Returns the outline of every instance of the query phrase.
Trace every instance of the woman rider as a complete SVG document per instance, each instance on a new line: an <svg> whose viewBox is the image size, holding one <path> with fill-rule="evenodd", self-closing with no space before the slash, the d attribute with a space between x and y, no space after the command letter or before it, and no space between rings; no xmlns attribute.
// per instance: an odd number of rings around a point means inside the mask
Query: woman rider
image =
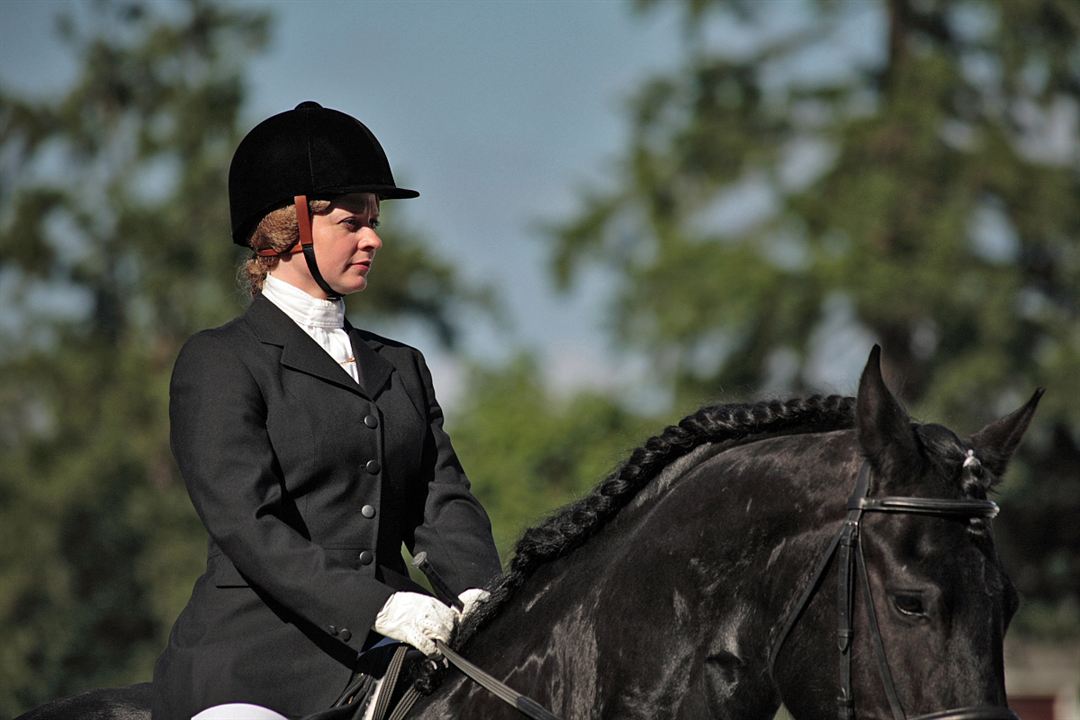
<svg viewBox="0 0 1080 720"><path fill-rule="evenodd" d="M380 200L418 197L418 192L397 187L381 145L362 123L340 112L306 101L257 125L238 145L229 171L229 193L233 240L255 252L245 266L254 298L247 311L226 325L198 333L185 344L176 362L170 390L171 445L194 506L209 533L208 560L154 670L154 720L186 720L203 709L225 703L252 703L295 718L331 707L354 675L358 654L385 636L433 654L435 639L446 639L457 615L409 581L401 554L402 543L414 554L425 550L434 568L469 607L500 569L487 515L474 497L448 438L425 361L418 350L352 326L344 318L343 296L365 289L381 240L376 232Z"/></svg>

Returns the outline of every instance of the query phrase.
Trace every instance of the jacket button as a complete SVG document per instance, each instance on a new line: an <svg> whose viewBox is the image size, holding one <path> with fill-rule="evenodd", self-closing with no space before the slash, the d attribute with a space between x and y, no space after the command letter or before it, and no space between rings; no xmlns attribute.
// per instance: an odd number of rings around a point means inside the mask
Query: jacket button
<svg viewBox="0 0 1080 720"><path fill-rule="evenodd" d="M359 562L363 565L370 565L373 561L374 557L372 552L365 550L359 553L358 558Z"/></svg>
<svg viewBox="0 0 1080 720"><path fill-rule="evenodd" d="M369 428L373 429L378 426L378 420L376 416L370 414L365 416L363 420L364 424Z"/></svg>
<svg viewBox="0 0 1080 720"><path fill-rule="evenodd" d="M332 635L337 635L338 632L338 628L334 625L329 625L327 629L328 629L328 632Z"/></svg>
<svg viewBox="0 0 1080 720"><path fill-rule="evenodd" d="M343 627L338 631L338 636L342 641L346 642L350 640L352 636L352 632L348 629Z"/></svg>
<svg viewBox="0 0 1080 720"><path fill-rule="evenodd" d="M376 510L374 506L370 505L364 505L361 509L361 513L363 517L370 519L376 517Z"/></svg>
<svg viewBox="0 0 1080 720"><path fill-rule="evenodd" d="M381 469L380 463L376 460L368 460L364 467L368 473L374 475L379 473Z"/></svg>

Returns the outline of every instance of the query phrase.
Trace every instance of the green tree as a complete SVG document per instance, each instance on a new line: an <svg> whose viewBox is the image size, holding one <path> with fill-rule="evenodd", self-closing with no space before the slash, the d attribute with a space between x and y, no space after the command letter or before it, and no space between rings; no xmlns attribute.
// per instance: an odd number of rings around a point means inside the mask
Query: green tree
<svg viewBox="0 0 1080 720"><path fill-rule="evenodd" d="M26 98L0 88L0 294L6 311L0 329L0 624L5 641L0 649L0 716L9 717L50 698L84 689L149 679L155 657L203 564L205 537L176 472L168 446L168 380L179 345L193 332L233 317L245 303L234 276L241 252L230 244L226 186L228 160L249 120L243 118L245 60L267 44L269 15L201 0L178 4L103 2L69 7L57 26L82 71L69 89L56 98ZM414 236L390 230L380 266L394 276L363 295L364 309L385 318L417 318L448 342L454 338L455 299L478 302L483 295L462 285L448 266L434 260Z"/></svg>
<svg viewBox="0 0 1080 720"><path fill-rule="evenodd" d="M537 523L555 509L587 492L621 461L625 460L636 445L655 432L661 422L632 413L604 394L585 392L561 398L543 383L538 366L524 355L502 367L474 367L467 384L470 390L462 406L449 418L455 446L473 484L473 490L492 518L496 542L504 559L508 558L514 543L525 528Z"/></svg>
<svg viewBox="0 0 1080 720"><path fill-rule="evenodd" d="M823 366L862 356L873 338L882 343L892 381L918 414L972 431L1043 384L1051 388L1006 492L1002 545L1035 612L1020 617L1023 629L1080 628L1080 531L1074 521L1080 488L1076 470L1080 343L1077 320L1080 271L1080 182L1077 119L1080 97L1080 7L1070 0L882 0L872 3L803 2L766 3L689 0L681 5L686 30L685 59L678 71L645 81L628 104L632 135L610 186L591 189L574 217L555 227L554 277L566 287L588 260L614 269L616 288L611 309L617 341L652 357L657 381L666 382L679 402L725 393L749 396L778 387L801 393L814 386ZM851 41L855 33L877 38L874 52L856 52Z"/></svg>

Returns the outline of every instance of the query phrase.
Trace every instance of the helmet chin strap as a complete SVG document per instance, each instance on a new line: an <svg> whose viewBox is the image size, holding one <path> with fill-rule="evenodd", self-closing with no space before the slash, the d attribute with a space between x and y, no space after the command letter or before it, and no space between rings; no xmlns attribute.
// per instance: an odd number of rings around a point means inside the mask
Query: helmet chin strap
<svg viewBox="0 0 1080 720"><path fill-rule="evenodd" d="M313 244L312 225L307 199L305 195L298 195L294 197L294 201L300 238L300 244L309 270L312 277L318 285L326 294L328 300L336 300L340 298L340 294L333 290L321 275L317 263Z"/></svg>
<svg viewBox="0 0 1080 720"><path fill-rule="evenodd" d="M294 199L294 203L299 233L299 245L294 245L283 251L279 252L269 249L256 250L256 254L263 256L278 256L303 252L306 263L310 273L315 282L326 295L328 300L338 300L342 296L330 287L321 274L318 267L313 244L312 224L306 195L296 195Z"/></svg>

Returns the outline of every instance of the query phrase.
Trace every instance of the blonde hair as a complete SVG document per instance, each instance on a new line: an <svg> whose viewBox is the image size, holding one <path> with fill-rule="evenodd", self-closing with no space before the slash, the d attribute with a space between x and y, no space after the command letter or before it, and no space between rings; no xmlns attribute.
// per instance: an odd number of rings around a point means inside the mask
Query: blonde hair
<svg viewBox="0 0 1080 720"><path fill-rule="evenodd" d="M267 213L259 222L248 238L247 245L254 251L270 249L280 253L285 252L299 241L299 232L294 205L288 205ZM280 260L278 256L254 255L243 263L238 274L241 285L253 296L261 292L267 274L276 267ZM332 203L328 200L308 200L309 211L313 214L323 214L329 210Z"/></svg>

